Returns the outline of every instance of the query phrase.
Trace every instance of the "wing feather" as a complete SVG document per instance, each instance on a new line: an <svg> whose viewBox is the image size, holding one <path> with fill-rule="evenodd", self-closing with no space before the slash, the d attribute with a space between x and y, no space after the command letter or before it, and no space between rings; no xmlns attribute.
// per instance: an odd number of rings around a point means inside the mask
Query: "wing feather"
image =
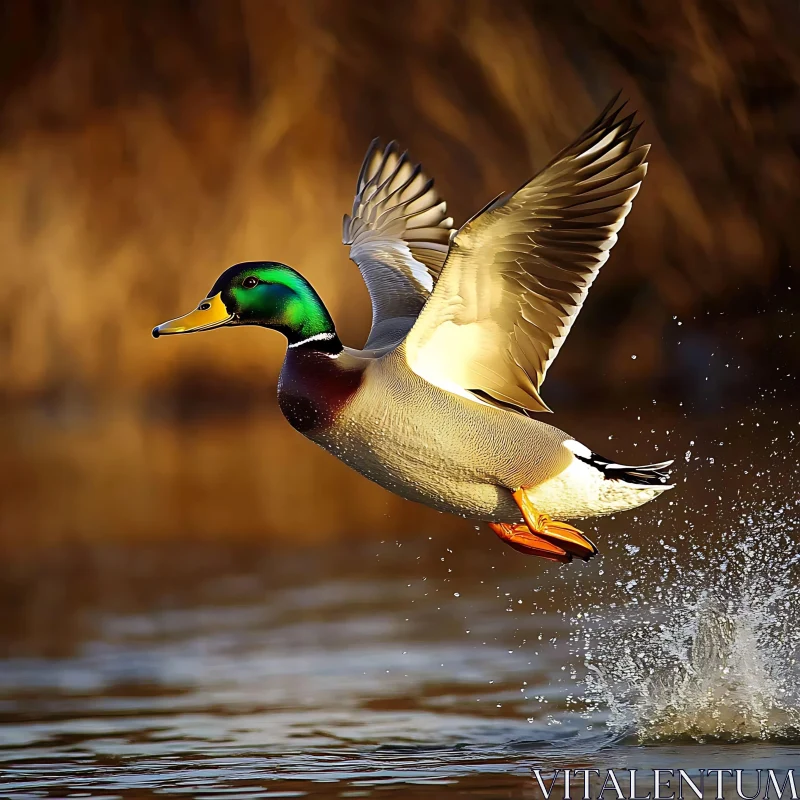
<svg viewBox="0 0 800 800"><path fill-rule="evenodd" d="M590 127L531 180L515 192L499 196L461 228L454 237L438 283L407 338L405 348L408 364L416 373L442 388L524 413L549 410L539 395L541 385L581 308L590 287L609 255L646 173L648 145L632 147L638 128L633 114L620 118L621 106L615 97Z"/></svg>
<svg viewBox="0 0 800 800"><path fill-rule="evenodd" d="M352 213L343 218L343 243L350 245L350 256L360 269L370 294L373 310L372 326L366 349L379 349L399 343L410 329L427 299L442 268L449 250L453 221L447 215L446 204L435 191L433 181L426 176L419 164L413 164L405 153L401 154L394 141L382 150L377 139L370 144L359 174Z"/></svg>

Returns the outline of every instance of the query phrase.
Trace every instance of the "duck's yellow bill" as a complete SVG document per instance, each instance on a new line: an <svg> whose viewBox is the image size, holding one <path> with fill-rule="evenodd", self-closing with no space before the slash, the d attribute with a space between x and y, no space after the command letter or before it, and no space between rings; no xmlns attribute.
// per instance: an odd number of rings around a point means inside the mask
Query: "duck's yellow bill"
<svg viewBox="0 0 800 800"><path fill-rule="evenodd" d="M187 333L207 330L225 325L232 320L233 315L229 313L218 293L212 297L208 297L201 302L197 309L181 317L166 322L154 328L152 332L153 337L157 338L162 335Z"/></svg>

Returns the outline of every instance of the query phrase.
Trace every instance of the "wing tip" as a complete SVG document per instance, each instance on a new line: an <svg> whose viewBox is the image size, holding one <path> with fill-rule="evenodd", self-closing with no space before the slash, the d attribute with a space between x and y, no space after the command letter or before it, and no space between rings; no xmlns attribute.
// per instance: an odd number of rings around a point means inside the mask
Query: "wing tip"
<svg viewBox="0 0 800 800"><path fill-rule="evenodd" d="M389 238L398 238L397 232L389 233L390 228L399 222L403 223L405 233L400 233L399 238L408 242L417 241L417 237L405 235L415 228L412 220L425 223L423 227L432 231L432 243L450 243L454 232L452 217L448 217L446 203L434 189L434 180L427 175L421 163L410 158L408 150L401 151L398 142L394 139L383 146L380 137L375 137L370 144L360 171L352 212L343 219L343 243L353 246L365 232L372 231L379 235L384 227ZM436 273L442 268L438 263Z"/></svg>
<svg viewBox="0 0 800 800"><path fill-rule="evenodd" d="M625 117L618 119L619 115L628 105L630 99L622 97L622 91L620 88L614 95L597 117L569 149L603 131L607 134L616 127L618 133L614 138L618 141L629 135L631 144L644 124L644 120L637 119L638 110L634 109ZM561 156L566 151L562 151L557 158Z"/></svg>

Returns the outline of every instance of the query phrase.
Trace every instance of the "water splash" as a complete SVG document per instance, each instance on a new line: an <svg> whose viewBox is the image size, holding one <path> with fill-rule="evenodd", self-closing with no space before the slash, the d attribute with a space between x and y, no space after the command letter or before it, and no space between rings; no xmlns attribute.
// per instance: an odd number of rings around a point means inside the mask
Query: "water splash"
<svg viewBox="0 0 800 800"><path fill-rule="evenodd" d="M573 619L573 652L581 656L586 670L586 696L590 716L603 709L614 732L634 731L641 743L670 740L717 741L773 740L800 741L800 590L798 570L800 544L793 538L798 503L741 518L741 531L693 543L684 537L692 566L680 566L677 550L661 541L661 552L643 558L636 548L628 548L632 558L610 604L607 597Z"/></svg>

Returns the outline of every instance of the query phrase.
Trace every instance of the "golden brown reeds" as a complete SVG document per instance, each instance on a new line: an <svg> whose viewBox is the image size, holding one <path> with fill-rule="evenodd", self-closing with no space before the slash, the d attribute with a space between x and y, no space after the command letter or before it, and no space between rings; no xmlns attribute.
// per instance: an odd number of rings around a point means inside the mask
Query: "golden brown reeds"
<svg viewBox="0 0 800 800"><path fill-rule="evenodd" d="M399 138L434 173L458 220L532 172L581 129L620 86L647 123L642 136L654 142L650 174L614 256L595 291L613 312L615 291L648 300L630 305L616 335L625 342L631 326L652 345L651 368L658 364L660 323L666 315L696 309L707 299L772 283L799 243L797 219L800 58L797 8L789 2L685 0L675 3L623 2L343 2L339 0L226 0L192 3L80 0L5 6L2 144L0 148L0 245L3 393L18 398L66 388L119 399L196 371L270 384L283 347L279 339L248 331L155 343L147 336L153 324L192 307L228 263L261 257L285 261L305 271L330 305L345 338L357 344L368 324L367 296L338 238L362 152L372 135ZM562 358L577 365L587 358L575 344ZM619 370L648 369L646 360Z"/></svg>
<svg viewBox="0 0 800 800"><path fill-rule="evenodd" d="M168 407L179 420L208 395L211 409L246 395L270 399L284 345L280 336L250 329L152 341L151 326L193 307L223 268L236 261L265 258L284 261L306 273L329 305L345 342L362 342L369 322L368 295L339 238L364 149L374 135L401 140L435 177L458 222L499 192L518 185L578 133L620 87L646 123L641 136L653 143L650 172L619 242L549 382L550 398L565 375L584 399L599 387L622 386L627 396L671 367L664 322L708 309L735 309L754 358L751 383L771 353L800 362L796 337L767 335L783 310L797 308L796 294L784 291L799 247L800 7L788 0L557 0L416 0L365 2L358 0L44 0L0 5L0 364L3 402L66 413L74 424L57 429L29 416L2 423L0 542L20 541L33 531L48 540L78 533L147 535L255 533L280 529L299 540L340 533L448 524L369 486L283 426L232 427L149 427L135 420L141 411ZM315 491L317 518L288 524L308 502L308 486Z"/></svg>

